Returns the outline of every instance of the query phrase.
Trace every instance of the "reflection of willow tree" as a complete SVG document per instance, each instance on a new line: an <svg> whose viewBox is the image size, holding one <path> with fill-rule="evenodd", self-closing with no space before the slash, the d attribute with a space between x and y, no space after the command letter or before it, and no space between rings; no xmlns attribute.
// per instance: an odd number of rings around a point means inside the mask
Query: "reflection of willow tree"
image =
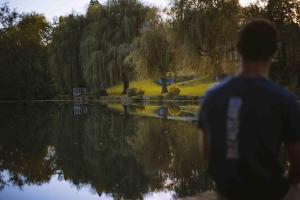
<svg viewBox="0 0 300 200"><path fill-rule="evenodd" d="M163 125L162 121L155 119L148 119L146 120L139 120L136 128L137 132L136 136L131 138L130 142L132 145L139 161L144 164L145 169L145 173L151 178L151 189L163 189L164 180L167 178L165 173L168 169L171 159L171 151L170 147L172 142L169 134L167 130Z"/></svg>
<svg viewBox="0 0 300 200"><path fill-rule="evenodd" d="M86 128L86 133L84 155L85 160L89 167L88 169L91 180L91 184L94 186L98 193L112 193L115 198L120 199L121 197L128 198L139 198L143 193L147 191L147 179L143 173L143 170L140 164L138 163L133 155L131 147L128 145L127 140L128 136L134 134L133 126L133 121L129 120L126 116L119 116L112 113L106 115L100 115L101 110L95 112L88 121Z"/></svg>
<svg viewBox="0 0 300 200"><path fill-rule="evenodd" d="M172 133L174 140L173 152L174 158L173 165L171 169L172 177L175 181L175 190L178 196L185 196L195 194L194 192L205 191L209 188L211 183L206 173L206 169L203 162L204 162L199 144L199 136L194 124L181 122L180 125L171 123L170 128L170 132Z"/></svg>
<svg viewBox="0 0 300 200"><path fill-rule="evenodd" d="M79 115L75 117L72 114L72 105L63 105L59 107L56 118L56 129L57 131L55 135L56 137L53 142L55 147L56 155L56 164L58 168L63 170L64 179L73 181L74 184L80 186L80 184L86 180L85 165L82 158L82 147L81 143L84 133L83 129L83 125L85 121L84 117Z"/></svg>
<svg viewBox="0 0 300 200"><path fill-rule="evenodd" d="M207 190L210 183L204 168L203 167L203 160L200 153L198 138L197 132L194 125L189 123L168 121L163 121L155 119L148 119L146 120L140 120L137 126L137 130L138 130L136 138L132 139L131 143L136 152L139 161L144 163L146 173L151 177L151 183L152 189L160 189L164 187L165 182L168 178L174 181L169 187L175 189L176 193L179 197L194 194L200 191Z"/></svg>
<svg viewBox="0 0 300 200"><path fill-rule="evenodd" d="M57 158L57 165L62 171L65 179L69 180L79 187L83 185L89 184L96 190L99 195L102 193L112 193L116 199L125 198L140 198L147 190L147 178L143 173L142 165L137 162L127 141L128 136L134 134L132 121L123 116L119 116L112 113L103 114L108 111L100 107L93 107L92 112L86 120L74 122L70 124L67 116L61 119L64 121L66 128L62 128L60 133L58 134L56 150ZM80 127L73 129L67 129L75 125Z"/></svg>
<svg viewBox="0 0 300 200"><path fill-rule="evenodd" d="M25 104L22 103L18 104L8 104L2 107L0 118L1 125L0 144L0 174L5 170L9 170L9 178L8 182L4 182L2 175L0 175L0 189L4 189L5 185L10 183L20 187L24 186L26 184L37 184L37 185L48 182L54 171L54 167L51 163L53 162L52 158L49 153L50 148L49 148L51 132L49 127L51 126L51 110L54 107L50 104Z"/></svg>

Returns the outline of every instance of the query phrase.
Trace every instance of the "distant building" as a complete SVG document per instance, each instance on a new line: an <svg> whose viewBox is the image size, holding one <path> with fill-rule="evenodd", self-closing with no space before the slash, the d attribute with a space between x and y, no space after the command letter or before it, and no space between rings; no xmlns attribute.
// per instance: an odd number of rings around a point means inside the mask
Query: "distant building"
<svg viewBox="0 0 300 200"><path fill-rule="evenodd" d="M88 94L88 89L86 88L73 88L73 97L87 96Z"/></svg>
<svg viewBox="0 0 300 200"><path fill-rule="evenodd" d="M86 88L73 88L73 93L74 101L75 105L85 105L89 103L89 96L88 89Z"/></svg>

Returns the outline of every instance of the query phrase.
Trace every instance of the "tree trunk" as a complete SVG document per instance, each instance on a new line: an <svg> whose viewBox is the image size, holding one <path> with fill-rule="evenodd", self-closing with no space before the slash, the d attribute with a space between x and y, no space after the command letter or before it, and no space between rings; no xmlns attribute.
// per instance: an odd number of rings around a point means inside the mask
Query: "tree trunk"
<svg viewBox="0 0 300 200"><path fill-rule="evenodd" d="M124 127L125 125L124 130L128 124L129 116L129 106L127 105L123 105L124 113Z"/></svg>
<svg viewBox="0 0 300 200"><path fill-rule="evenodd" d="M127 90L129 89L129 81L127 77L124 77L123 80L123 93L124 95L127 94Z"/></svg>
<svg viewBox="0 0 300 200"><path fill-rule="evenodd" d="M161 81L162 88L162 92L160 93L164 94L168 92L166 80L165 76L162 76Z"/></svg>
<svg viewBox="0 0 300 200"><path fill-rule="evenodd" d="M214 68L213 69L213 74L215 81L220 81L225 77L225 73L222 67L222 63L218 57L216 57L211 60L216 60L213 63Z"/></svg>

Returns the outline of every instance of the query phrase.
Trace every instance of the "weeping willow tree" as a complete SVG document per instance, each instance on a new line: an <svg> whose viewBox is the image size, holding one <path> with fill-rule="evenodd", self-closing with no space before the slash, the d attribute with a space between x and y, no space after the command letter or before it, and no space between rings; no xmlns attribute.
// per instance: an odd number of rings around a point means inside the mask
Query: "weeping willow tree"
<svg viewBox="0 0 300 200"><path fill-rule="evenodd" d="M107 35L109 35L109 31L108 26L107 15L106 11L102 5L98 4L91 4L88 9L85 19L85 27L81 38L80 39L80 62L83 72L83 77L86 82L88 87L94 89L105 89L109 85L108 74L106 67L106 54L105 50L110 48L110 44L107 39Z"/></svg>
<svg viewBox="0 0 300 200"><path fill-rule="evenodd" d="M178 0L173 2L171 10L173 26L178 36L178 41L187 47L186 50L196 52L201 59L209 61L208 65L211 66L205 70L212 72L213 75L223 74L222 66L227 54L234 46L239 28L240 16L240 6L238 0L217 0L213 1L209 0L201 0L197 1L187 0ZM196 54L187 53L187 56Z"/></svg>
<svg viewBox="0 0 300 200"><path fill-rule="evenodd" d="M55 78L61 93L66 94L70 92L73 87L82 86L88 86L92 91L97 92L115 84L122 82L124 86L123 94L129 86L129 81L133 76L133 66L125 63L125 59L131 50L131 44L134 39L140 35L140 31L146 20L146 15L148 8L136 0L109 0L106 4L102 5L92 0L85 16L73 15L65 17L61 17L54 30L52 44L50 50L50 65Z"/></svg>
<svg viewBox="0 0 300 200"><path fill-rule="evenodd" d="M52 42L49 51L49 61L50 69L55 80L57 84L58 88L60 94L70 94L73 87L84 86L84 81L82 75L82 71L80 63L79 53L80 49L80 40L84 26L83 21L83 17L73 14L66 17L60 17L58 22L55 26L53 31Z"/></svg>
<svg viewBox="0 0 300 200"><path fill-rule="evenodd" d="M151 76L159 76L161 81L162 89L161 93L163 94L168 92L167 85L166 80L167 82L166 75L171 69L173 57L173 51L169 36L167 27L155 13L157 13L155 9L149 12L152 19L149 22L143 29L141 36L136 39L134 44L134 48L131 52L126 59L126 62L134 65L139 70L146 71L146 74L149 74Z"/></svg>
<svg viewBox="0 0 300 200"><path fill-rule="evenodd" d="M130 52L133 40L140 35L140 31L143 26L146 22L147 18L146 13L151 8L146 7L136 0L125 1L123 0L111 0L107 2L107 7L109 15L110 26L110 30L109 40L111 45L109 49L108 53L110 77L111 80L119 80L123 82L123 93L125 94L127 89L129 88L129 81L133 75L133 69L132 65L124 61Z"/></svg>

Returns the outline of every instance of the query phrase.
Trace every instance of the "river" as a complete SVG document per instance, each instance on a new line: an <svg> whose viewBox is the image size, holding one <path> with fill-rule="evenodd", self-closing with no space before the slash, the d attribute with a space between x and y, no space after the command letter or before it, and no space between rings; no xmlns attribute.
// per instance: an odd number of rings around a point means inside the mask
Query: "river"
<svg viewBox="0 0 300 200"><path fill-rule="evenodd" d="M71 102L17 102L13 103L0 103L1 108L0 121L0 200L88 200L131 199L159 199L170 200L194 195L212 188L212 182L206 171L206 165L201 152L201 137L196 127L196 120L199 107L195 105L179 105L173 104L163 105L136 105L124 106L115 104L105 105L94 103L87 105L75 105Z"/></svg>

